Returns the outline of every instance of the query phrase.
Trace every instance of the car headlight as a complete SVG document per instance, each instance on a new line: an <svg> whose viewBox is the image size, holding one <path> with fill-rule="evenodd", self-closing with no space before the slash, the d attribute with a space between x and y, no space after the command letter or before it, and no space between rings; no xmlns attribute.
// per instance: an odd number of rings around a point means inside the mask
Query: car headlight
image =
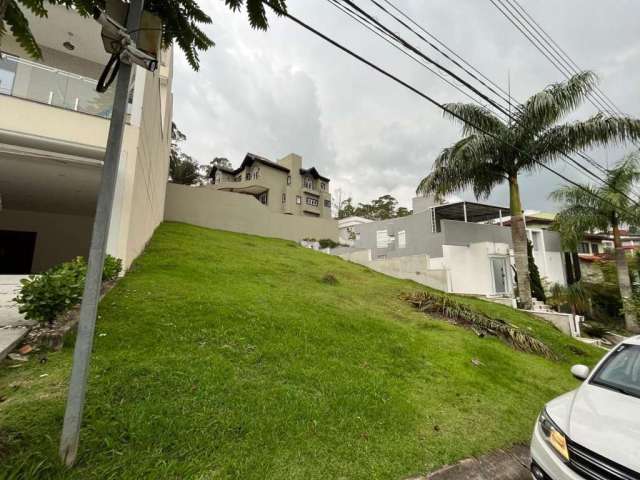
<svg viewBox="0 0 640 480"><path fill-rule="evenodd" d="M551 419L545 408L540 415L538 421L541 430L546 441L564 461L569 461L569 452L568 452L566 436L562 431Z"/></svg>

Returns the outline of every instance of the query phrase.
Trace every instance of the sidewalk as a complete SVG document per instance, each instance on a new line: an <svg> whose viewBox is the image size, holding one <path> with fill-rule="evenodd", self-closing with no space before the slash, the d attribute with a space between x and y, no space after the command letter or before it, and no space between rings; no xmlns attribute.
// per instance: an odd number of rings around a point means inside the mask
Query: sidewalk
<svg viewBox="0 0 640 480"><path fill-rule="evenodd" d="M18 311L17 305L12 300L17 294L20 284L20 280L25 277L16 275L0 275L0 361L4 359L19 343L28 332L35 322L26 320Z"/></svg>
<svg viewBox="0 0 640 480"><path fill-rule="evenodd" d="M529 472L530 459L528 446L519 445L507 450L500 450L478 458L471 458L460 461L456 464L445 467L424 477L417 477L407 480L528 480L532 478Z"/></svg>

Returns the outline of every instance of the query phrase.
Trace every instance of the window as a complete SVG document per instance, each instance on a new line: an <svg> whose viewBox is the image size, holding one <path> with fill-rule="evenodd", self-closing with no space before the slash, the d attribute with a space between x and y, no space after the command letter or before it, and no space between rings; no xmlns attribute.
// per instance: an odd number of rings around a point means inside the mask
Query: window
<svg viewBox="0 0 640 480"><path fill-rule="evenodd" d="M301 197L302 196L297 195L296 198L296 203L297 205L301 205L302 204Z"/></svg>
<svg viewBox="0 0 640 480"><path fill-rule="evenodd" d="M268 192L261 193L258 197L259 200L262 204L267 205L268 201Z"/></svg>
<svg viewBox="0 0 640 480"><path fill-rule="evenodd" d="M589 242L581 242L578 248L578 253L586 254L590 254Z"/></svg>
<svg viewBox="0 0 640 480"><path fill-rule="evenodd" d="M235 177L235 181L238 182L242 181L242 175L237 176Z"/></svg>
<svg viewBox="0 0 640 480"><path fill-rule="evenodd" d="M304 180L304 187L308 189L313 189L313 180L309 177L305 177Z"/></svg>
<svg viewBox="0 0 640 480"><path fill-rule="evenodd" d="M307 205L313 206L317 207L319 203L318 199L311 197L306 197L306 199L305 200Z"/></svg>
<svg viewBox="0 0 640 480"><path fill-rule="evenodd" d="M377 248L387 248L389 239L388 234L386 229L384 230L378 230L376 233L376 244Z"/></svg>
<svg viewBox="0 0 640 480"><path fill-rule="evenodd" d="M406 231L402 230L397 233L398 244L398 248L402 249L407 247L406 246Z"/></svg>
<svg viewBox="0 0 640 480"><path fill-rule="evenodd" d="M286 203L286 193L282 193L282 203Z"/></svg>
<svg viewBox="0 0 640 480"><path fill-rule="evenodd" d="M246 180L250 180L251 178L251 173L252 172L248 171L247 170L245 178Z"/></svg>
<svg viewBox="0 0 640 480"><path fill-rule="evenodd" d="M292 179L291 175L288 175L287 178L287 185L291 185L292 181Z"/></svg>
<svg viewBox="0 0 640 480"><path fill-rule="evenodd" d="M327 208L331 208L331 200L324 200L324 206Z"/></svg>
<svg viewBox="0 0 640 480"><path fill-rule="evenodd" d="M326 188L326 184L323 182L321 182L320 185L321 190L323 190L323 192Z"/></svg>
<svg viewBox="0 0 640 480"><path fill-rule="evenodd" d="M533 250L537 252L542 250L541 245L541 232L537 231L531 231L531 239L533 247Z"/></svg>
<svg viewBox="0 0 640 480"><path fill-rule="evenodd" d="M590 383L605 388L610 389L623 394L640 398L640 345L623 344L616 349L607 359L594 376Z"/></svg>
<svg viewBox="0 0 640 480"><path fill-rule="evenodd" d="M599 245L596 243L592 243L591 246L593 255L597 255L600 253L599 250Z"/></svg>

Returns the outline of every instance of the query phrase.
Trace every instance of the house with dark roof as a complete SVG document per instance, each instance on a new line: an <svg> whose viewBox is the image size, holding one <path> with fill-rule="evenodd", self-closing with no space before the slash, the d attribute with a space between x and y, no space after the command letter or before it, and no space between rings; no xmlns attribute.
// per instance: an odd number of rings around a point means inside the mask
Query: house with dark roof
<svg viewBox="0 0 640 480"><path fill-rule="evenodd" d="M266 206L270 211L283 214L325 218L331 218L331 198L329 186L330 180L319 173L315 167L307 168L302 168L302 157L295 154L290 154L275 162L261 156L251 153L247 153L240 166L234 169L218 166L213 167L210 174L211 187L220 191L233 192L253 196L259 202Z"/></svg>

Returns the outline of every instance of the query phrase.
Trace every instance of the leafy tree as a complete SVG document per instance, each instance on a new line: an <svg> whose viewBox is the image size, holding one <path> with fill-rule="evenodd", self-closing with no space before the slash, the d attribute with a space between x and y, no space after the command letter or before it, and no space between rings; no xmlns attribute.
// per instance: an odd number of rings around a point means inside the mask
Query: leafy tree
<svg viewBox="0 0 640 480"><path fill-rule="evenodd" d="M190 185L199 184L201 181L201 177L199 172L200 166L192 157L184 153L180 153L178 158L170 161L170 170L169 168L170 181L177 184Z"/></svg>
<svg viewBox="0 0 640 480"><path fill-rule="evenodd" d="M189 185L200 183L201 179L199 172L200 166L192 157L181 151L180 144L186 140L186 135L180 131L175 122L172 122L169 170L169 180L174 183Z"/></svg>
<svg viewBox="0 0 640 480"><path fill-rule="evenodd" d="M595 74L583 71L565 82L551 85L528 99L526 103L513 114L514 121L505 122L484 107L473 104L448 104L447 108L461 118L445 113L446 117L461 122L464 137L453 145L444 149L435 162L431 173L422 180L416 192L425 195L432 194L439 198L451 193L471 188L477 198L488 197L494 188L504 182L508 183L510 195L511 226L520 301L526 308L531 308L531 294L527 253L527 240L518 180L519 174L539 172L540 165L553 163L567 154L575 153L592 146L605 145L611 142L636 141L640 139L640 120L626 117L616 117L599 114L584 121L558 124L566 115L579 106L594 89L597 83Z"/></svg>
<svg viewBox="0 0 640 480"><path fill-rule="evenodd" d="M342 202L339 206L338 213L338 218L340 219L356 215L355 214L355 208L352 203L352 198L348 198Z"/></svg>
<svg viewBox="0 0 640 480"><path fill-rule="evenodd" d="M413 210L410 210L405 207L399 207L396 211L395 217L404 217L413 214Z"/></svg>
<svg viewBox="0 0 640 480"><path fill-rule="evenodd" d="M537 299L543 302L547 301L546 300L546 295L542 283L537 265L535 264L535 260L533 254L533 245L531 241L528 241L527 247L528 259L528 263L530 278L530 283L532 295Z"/></svg>
<svg viewBox="0 0 640 480"><path fill-rule="evenodd" d="M201 28L202 25L211 24L212 20L199 6L195 0L145 0L145 8L159 16L163 25L162 42L165 47L175 42L185 54L189 63L194 70L199 70L199 52L208 50L214 43ZM81 16L89 16L95 7L104 8L105 0L0 0L0 41L5 33L7 24L20 45L34 58L41 58L42 54L36 38L34 38L22 9L27 9L40 18L47 18L47 5L59 5L75 9ZM250 24L254 29L268 30L268 21L263 0L246 0L246 7ZM270 0L269 5L278 16L286 11L286 0ZM228 7L234 11L239 11L244 4L245 0L224 0Z"/></svg>
<svg viewBox="0 0 640 480"><path fill-rule="evenodd" d="M210 178L213 167L220 167L229 169L233 169L232 163L226 158L222 157L216 157L207 165L202 165L201 167L203 174L203 178Z"/></svg>
<svg viewBox="0 0 640 480"><path fill-rule="evenodd" d="M615 250L615 258L617 270L618 285L623 304L626 307L632 296L632 290L628 263L621 239L620 228L623 224L636 225L640 224L640 213L636 203L631 201L632 188L640 179L640 153L633 153L624 158L613 168L609 170L606 176L606 184L598 187L589 186L582 188L568 186L551 193L551 198L564 204L563 210L556 216L556 227L564 237L575 241L590 231L607 231L612 230ZM640 332L635 312L631 309L625 308L625 323L628 330L634 332Z"/></svg>

